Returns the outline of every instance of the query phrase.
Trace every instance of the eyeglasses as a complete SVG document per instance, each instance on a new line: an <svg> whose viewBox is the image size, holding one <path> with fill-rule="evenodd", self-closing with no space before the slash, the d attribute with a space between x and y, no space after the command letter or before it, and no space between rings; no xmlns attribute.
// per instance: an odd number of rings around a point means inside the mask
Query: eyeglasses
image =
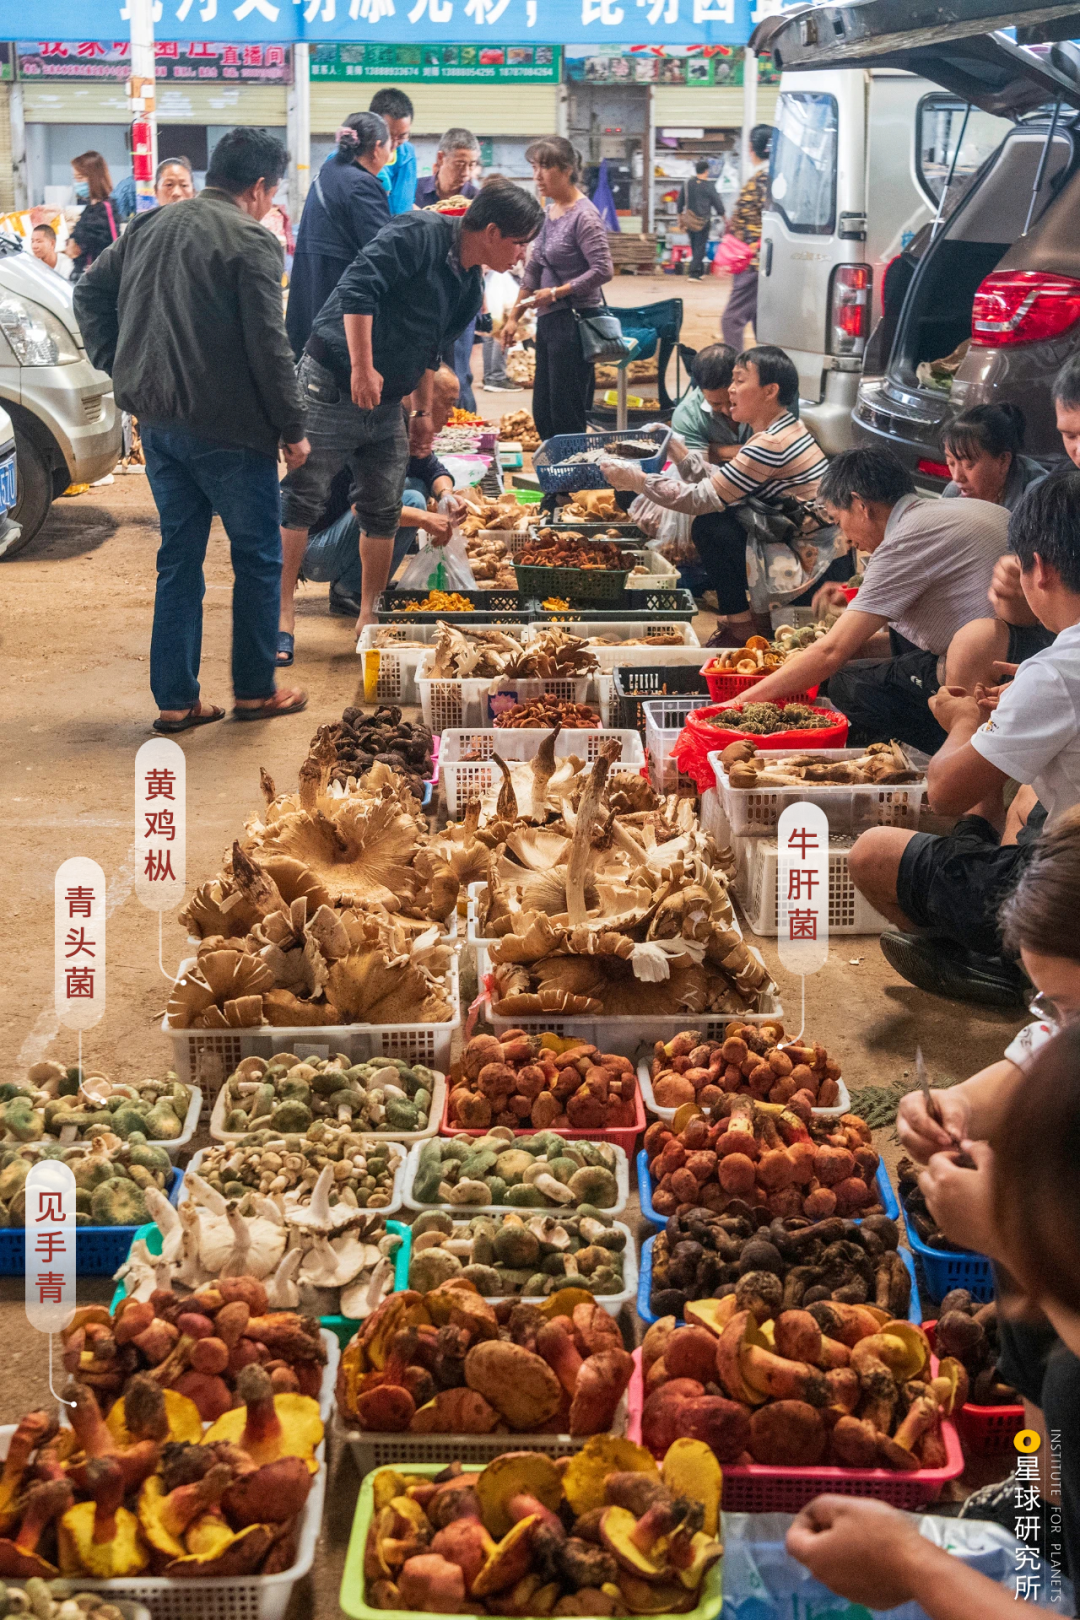
<svg viewBox="0 0 1080 1620"><path fill-rule="evenodd" d="M1078 1014L1067 1012L1060 1007L1053 997L1043 992L1037 992L1028 1004L1028 1011L1036 1018L1044 1021L1059 1029L1074 1019Z"/></svg>

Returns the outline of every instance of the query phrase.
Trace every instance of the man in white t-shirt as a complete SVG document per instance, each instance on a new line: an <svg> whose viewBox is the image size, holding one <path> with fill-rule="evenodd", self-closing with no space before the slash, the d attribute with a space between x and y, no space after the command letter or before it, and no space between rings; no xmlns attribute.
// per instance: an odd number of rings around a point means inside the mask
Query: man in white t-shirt
<svg viewBox="0 0 1080 1620"><path fill-rule="evenodd" d="M929 707L949 736L928 767L928 797L935 812L962 818L948 837L878 828L863 834L851 851L848 866L857 889L901 931L881 935L882 953L904 978L933 993L994 1005L1013 1006L1025 999L1025 980L1016 965L1002 958L997 914L1001 901L1015 885L1038 831L1080 800L1080 471L1070 467L1031 489L1009 522L1009 543L1019 562L1024 596L1040 623L1057 635L1053 644L1016 667L1008 684L994 688L942 688ZM1003 823L1002 792L1009 779L1024 784Z"/></svg>

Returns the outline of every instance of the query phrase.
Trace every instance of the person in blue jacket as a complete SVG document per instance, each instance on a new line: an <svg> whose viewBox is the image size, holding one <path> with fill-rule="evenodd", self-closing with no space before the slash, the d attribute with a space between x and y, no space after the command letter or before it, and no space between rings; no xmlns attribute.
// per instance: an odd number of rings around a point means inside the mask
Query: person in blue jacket
<svg viewBox="0 0 1080 1620"><path fill-rule="evenodd" d="M388 195L391 215L395 215L411 211L414 206L417 181L417 160L415 150L407 138L411 128L414 112L412 101L403 91L395 87L384 87L377 91L370 102L369 110L381 116L386 122L391 135L392 146L390 158L380 177L383 186Z"/></svg>
<svg viewBox="0 0 1080 1620"><path fill-rule="evenodd" d="M377 114L362 112L351 114L337 132L337 149L322 164L307 196L299 228L290 282L286 327L295 355L301 356L315 318L349 264L391 218L388 199L378 177L390 157L391 138L385 121Z"/></svg>

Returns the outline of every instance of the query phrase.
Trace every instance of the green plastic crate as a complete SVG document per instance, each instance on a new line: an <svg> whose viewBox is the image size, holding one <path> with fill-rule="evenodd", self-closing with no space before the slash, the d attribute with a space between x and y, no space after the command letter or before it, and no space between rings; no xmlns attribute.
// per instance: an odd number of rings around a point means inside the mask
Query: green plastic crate
<svg viewBox="0 0 1080 1620"><path fill-rule="evenodd" d="M541 602L551 596L588 601L608 602L621 599L625 593L629 569L607 570L523 565L515 563L514 567L519 593Z"/></svg>
<svg viewBox="0 0 1080 1620"><path fill-rule="evenodd" d="M416 1611L389 1611L372 1608L365 1600L364 1552L368 1531L374 1512L374 1481L377 1470L365 1476L361 1484L348 1547L339 1598L340 1608L352 1620L421 1620ZM723 1603L722 1584L722 1558L706 1573L697 1606L686 1612L685 1620L718 1620ZM445 1470L445 1463L410 1463L404 1466L408 1473L432 1478ZM514 1449L515 1443L527 1450L528 1435L507 1435L507 1449ZM463 1473L479 1473L481 1469L465 1466ZM670 1620L670 1616L654 1616L651 1620Z"/></svg>

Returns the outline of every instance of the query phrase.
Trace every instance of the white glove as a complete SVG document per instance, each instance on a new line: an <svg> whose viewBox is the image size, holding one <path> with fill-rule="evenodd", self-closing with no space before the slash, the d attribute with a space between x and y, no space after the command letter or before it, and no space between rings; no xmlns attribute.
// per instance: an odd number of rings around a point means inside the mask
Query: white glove
<svg viewBox="0 0 1080 1620"><path fill-rule="evenodd" d="M612 488L642 493L645 488L646 476L639 466L625 461L613 459L601 461L599 465L601 473Z"/></svg>

